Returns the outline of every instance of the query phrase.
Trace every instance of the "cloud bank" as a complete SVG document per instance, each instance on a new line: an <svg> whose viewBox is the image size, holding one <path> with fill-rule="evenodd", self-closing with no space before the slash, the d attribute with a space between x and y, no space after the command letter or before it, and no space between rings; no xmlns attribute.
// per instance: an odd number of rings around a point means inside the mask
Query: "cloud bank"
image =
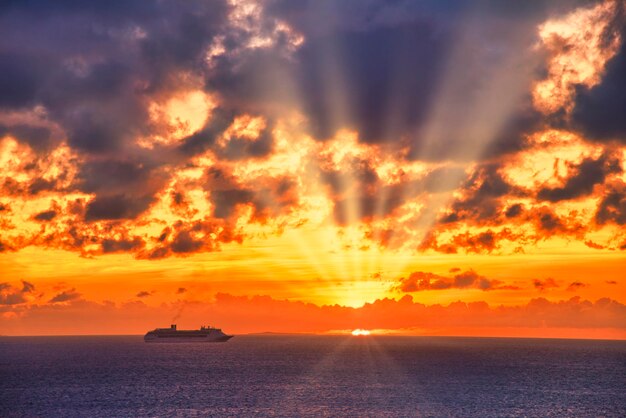
<svg viewBox="0 0 626 418"><path fill-rule="evenodd" d="M0 209L0 252L11 252L30 246L65 249L89 256L128 252L141 259L183 257L243 241L256 234L273 234L307 225L334 224L338 230L356 228L366 246L422 252L461 253L525 253L546 240L585 242L590 250L622 251L626 248L625 133L622 114L626 101L623 2L536 2L524 4L356 1L191 1L82 3L61 1L53 4L34 0L0 5L0 21L4 35L0 41Z"/></svg>
<svg viewBox="0 0 626 418"><path fill-rule="evenodd" d="M182 311L180 301L160 306L149 306L138 300L115 304L111 302L97 303L75 298L62 304L53 302L12 308L1 307L5 333L77 334L92 333L95 327L104 334L124 332L142 334L157 324L167 326L175 315L177 321L194 328L202 318L208 318L231 333L264 332L310 332L323 333L361 328L408 334L433 335L462 335L466 333L477 335L550 336L580 337L584 335L608 338L626 338L626 306L610 298L601 298L594 302L575 297L568 300L550 301L544 298L531 299L526 305L495 306L482 302L455 302L448 305L425 305L406 295L398 300L380 299L357 308L334 305L318 305L303 302L273 299L269 296L239 296L218 292L211 303L187 300Z"/></svg>

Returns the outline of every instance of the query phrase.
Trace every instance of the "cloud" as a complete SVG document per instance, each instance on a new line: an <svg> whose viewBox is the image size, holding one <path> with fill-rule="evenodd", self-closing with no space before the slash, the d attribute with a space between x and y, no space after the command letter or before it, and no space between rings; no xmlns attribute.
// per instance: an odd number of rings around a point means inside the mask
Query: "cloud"
<svg viewBox="0 0 626 418"><path fill-rule="evenodd" d="M152 292L146 291L141 291L136 294L136 297L140 298L144 298L149 296L153 293Z"/></svg>
<svg viewBox="0 0 626 418"><path fill-rule="evenodd" d="M288 22L307 39L295 55L294 82L301 92L304 111L310 118L311 131L319 138L329 138L341 127L358 130L362 141L369 143L398 142L400 138L406 138L411 158L432 160L468 158L467 142L480 141L477 127L489 113L492 117L503 109L522 107L523 99L516 88L527 83L532 60L521 58L533 41L527 36L546 15L545 8L528 9L518 15L487 3L471 5L453 2L443 6L427 2L420 5L375 1L369 2L329 2L305 9L309 12L292 13L282 12ZM530 128L528 123L516 124L517 116L503 115L489 135L499 143L489 148L492 156L517 148L521 138L519 127ZM499 108L489 112L482 112L500 78L498 69L508 65L510 80L516 86L505 98L500 90ZM281 8L275 5L271 10L281 14ZM471 46L473 54L467 54L465 47ZM501 26L496 23L504 20L509 24ZM313 21L327 22L322 26ZM482 19L471 19L478 14Z"/></svg>
<svg viewBox="0 0 626 418"><path fill-rule="evenodd" d="M519 244L525 243L528 239L523 233L514 233L510 228L504 228L499 231L489 229L485 231L476 233L467 232L456 234L445 240L441 240L432 232L424 237L418 248L419 250L424 251L431 249L448 254L453 254L462 250L468 253L490 253L499 249L502 241L507 241Z"/></svg>
<svg viewBox="0 0 626 418"><path fill-rule="evenodd" d="M176 292L176 294L183 294L187 292L187 289L183 287L179 287Z"/></svg>
<svg viewBox="0 0 626 418"><path fill-rule="evenodd" d="M145 211L153 200L151 196L136 197L131 195L119 195L97 197L86 206L85 221L112 220L117 220L122 219L135 218L140 214Z"/></svg>
<svg viewBox="0 0 626 418"><path fill-rule="evenodd" d="M42 126L33 126L21 123L17 123L15 124L0 124L0 137L7 136L13 136L19 138L30 146L35 149L49 149L53 144L52 135L49 128Z"/></svg>
<svg viewBox="0 0 626 418"><path fill-rule="evenodd" d="M10 3L3 6L0 22L6 35L1 43L0 146L7 163L0 180L0 197L27 211L26 222L13 210L0 226L3 232L0 251L18 250L30 245L76 251L85 256L128 252L143 260L220 250L225 243L242 242L259 227L268 236L328 215L338 230L357 225L368 244L443 252L494 253L519 250L555 236L591 243L589 235L607 224L624 224L621 137L611 142L594 119L608 117L619 107L620 64L624 54L614 35L622 18L607 2L597 5L560 1L529 5L509 5L421 2L282 2L187 1L174 9L169 2L148 4L132 0L125 5L98 6L79 3ZM506 170L543 147L532 138L553 125L589 134L592 141L565 165L570 169L559 185L553 182L520 184ZM599 202L594 220L563 205L572 200L588 203L595 199ZM553 84L544 100L559 99L555 110L541 108L534 90L545 81ZM603 26L604 45L590 28ZM589 64L590 76L575 65L579 61ZM605 125L618 133L619 121ZM543 49L535 48L538 31ZM606 248L616 247L608 242L595 243Z"/></svg>
<svg viewBox="0 0 626 418"><path fill-rule="evenodd" d="M174 224L172 229L166 228L159 238L159 241L153 249L141 251L138 255L139 258L156 259L166 257L170 255L187 256L200 251L214 251L218 249L221 243L226 243L235 241L239 243L243 239L241 233L235 230L232 225L222 220L218 221L197 221L188 223L179 221Z"/></svg>
<svg viewBox="0 0 626 418"><path fill-rule="evenodd" d="M268 177L260 179L255 188L242 184L233 174L219 168L209 168L206 173L204 187L210 194L215 207L213 215L217 218L225 219L233 216L238 205L251 205L254 209L253 217L261 219L292 209L298 202L298 196L295 182L287 177L272 178Z"/></svg>
<svg viewBox="0 0 626 418"><path fill-rule="evenodd" d="M533 286L540 291L543 291L559 287L559 284L552 278L547 278L543 280L537 279L533 279Z"/></svg>
<svg viewBox="0 0 626 418"><path fill-rule="evenodd" d="M143 247L145 243L139 238L135 238L131 239L104 239L101 241L102 253L106 254L108 253L127 252L131 252L138 249Z"/></svg>
<svg viewBox="0 0 626 418"><path fill-rule="evenodd" d="M575 106L573 112L573 120L574 126L580 129L587 137L599 141L618 141L626 144L626 122L622 116L622 111L626 106L626 84L623 75L626 71L626 45L623 41L626 34L626 28L623 17L623 6L617 6L620 2L616 2L616 7L622 7L621 12L615 18L607 33L615 39L622 39L621 46L615 55L608 62L601 82L589 89L579 85L576 91Z"/></svg>
<svg viewBox="0 0 626 418"><path fill-rule="evenodd" d="M450 212L439 219L439 223L445 224L454 223L461 221L469 221L479 224L489 223L497 220L497 218L502 211L502 203L500 199L504 196L511 195L524 195L523 191L517 189L513 186L504 178L500 172L500 165L492 163L478 166L466 181L461 189L464 193L464 197L454 200L450 207Z"/></svg>
<svg viewBox="0 0 626 418"><path fill-rule="evenodd" d="M588 286L588 284L576 281L569 284L566 290L571 291L576 291L580 289Z"/></svg>
<svg viewBox="0 0 626 418"><path fill-rule="evenodd" d="M466 271L458 273L452 277L447 277L428 272L421 272L419 271L411 273L408 278L400 278L398 284L393 289L408 293L429 290L464 289L479 289L484 291L493 290L518 290L519 286L505 285L502 281L490 279L480 275L471 269Z"/></svg>
<svg viewBox="0 0 626 418"><path fill-rule="evenodd" d="M86 219L90 221L134 218L145 211L154 200L154 195L163 185L156 156L140 150L134 145L138 136L151 135L154 128L148 108L151 99L177 88L176 75L179 71L198 71L204 50L210 43L224 20L227 9L225 2L215 1L210 6L197 1L189 2L176 11L165 5L144 5L131 1L127 8L112 7L105 9L77 4L54 7L41 2L36 11L13 2L0 17L1 23L13 41L2 45L5 78L0 86L2 105L9 109L21 109L39 106L46 113L46 118L58 124L67 135L67 144L81 156L78 181L74 186L97 197L87 205ZM42 144L50 141L42 130L20 124L0 129L0 134L9 133L30 144ZM125 161L129 155L134 155L134 162ZM50 31L56 33L58 37L49 36ZM19 48L28 43L29 48ZM43 55L37 51L49 51Z"/></svg>
<svg viewBox="0 0 626 418"><path fill-rule="evenodd" d="M8 283L0 283L0 305L15 305L24 303L28 302L28 296L34 292L35 287L32 283L22 280L22 288L20 289L15 287Z"/></svg>
<svg viewBox="0 0 626 418"><path fill-rule="evenodd" d="M55 218L57 215L56 211L52 210L48 210L48 211L41 212L34 216L34 219L38 221L49 221Z"/></svg>
<svg viewBox="0 0 626 418"><path fill-rule="evenodd" d="M606 248L605 246L598 244L590 240L586 240L588 241L585 241L585 245L589 247L590 248L598 249L602 249Z"/></svg>
<svg viewBox="0 0 626 418"><path fill-rule="evenodd" d="M80 298L81 294L75 291L77 290L74 289L70 289L72 290L67 290L57 294L51 299L50 299L49 303L55 303L68 302L76 300Z"/></svg>
<svg viewBox="0 0 626 418"><path fill-rule="evenodd" d="M577 167L573 168L573 173L567 179L562 187L550 188L543 188L539 190L537 196L539 200L545 200L553 202L577 198L591 194L595 185L604 183L607 176L608 175L622 172L619 159L612 158L604 154L597 159L587 158L582 161Z"/></svg>
<svg viewBox="0 0 626 418"><path fill-rule="evenodd" d="M546 114L562 112L569 116L575 104L572 100L579 90L595 89L601 81L605 67L618 50L620 41L620 27L623 22L623 5L619 2L603 1L584 5L564 15L556 16L541 24L538 31L540 42L544 48L547 56L546 71L547 78L537 83L533 92L533 101L536 107Z"/></svg>
<svg viewBox="0 0 626 418"><path fill-rule="evenodd" d="M222 328L233 334L268 331L283 332L325 332L334 330L369 329L397 330L401 332L418 332L423 335L510 335L541 336L558 335L572 337L624 338L626 334L626 305L608 298L601 298L594 302L575 297L568 300L552 301L539 297L517 305L490 305L485 302L454 302L447 305L434 304L428 305L415 301L410 294L398 300L383 298L357 308L335 305L320 305L290 300L281 300L266 296L238 296L219 292L211 302L203 301L187 301L181 320L203 317L209 317ZM66 304L50 304L11 307L11 311L20 313L3 323L3 331L9 334L85 334L92 333L94 328L105 334L142 333L158 324L167 324L180 307L177 303L149 306L140 301L115 304L111 303L98 303L75 299Z"/></svg>
<svg viewBox="0 0 626 418"><path fill-rule="evenodd" d="M616 182L609 184L599 204L595 216L595 220L598 224L603 225L609 223L613 223L617 225L626 225L626 184L617 180Z"/></svg>

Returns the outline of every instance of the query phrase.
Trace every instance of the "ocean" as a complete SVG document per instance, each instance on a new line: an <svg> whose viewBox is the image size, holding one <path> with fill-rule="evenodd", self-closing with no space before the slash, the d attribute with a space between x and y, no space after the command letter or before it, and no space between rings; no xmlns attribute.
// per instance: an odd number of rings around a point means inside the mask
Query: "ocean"
<svg viewBox="0 0 626 418"><path fill-rule="evenodd" d="M226 343L204 344L145 344L140 336L30 337L0 337L0 417L40 416L45 417L228 416L437 416L482 417L527 416L626 417L626 341L428 337L243 335L235 337Z"/></svg>

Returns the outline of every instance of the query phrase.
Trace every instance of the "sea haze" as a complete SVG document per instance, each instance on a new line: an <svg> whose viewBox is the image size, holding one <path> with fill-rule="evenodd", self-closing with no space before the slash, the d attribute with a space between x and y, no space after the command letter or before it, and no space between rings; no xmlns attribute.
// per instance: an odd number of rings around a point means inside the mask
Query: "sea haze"
<svg viewBox="0 0 626 418"><path fill-rule="evenodd" d="M18 337L0 337L0 416L73 416L96 417L129 416L285 415L416 416L626 416L626 341L616 341L421 337L285 336L237 336L227 343L145 344L140 336Z"/></svg>

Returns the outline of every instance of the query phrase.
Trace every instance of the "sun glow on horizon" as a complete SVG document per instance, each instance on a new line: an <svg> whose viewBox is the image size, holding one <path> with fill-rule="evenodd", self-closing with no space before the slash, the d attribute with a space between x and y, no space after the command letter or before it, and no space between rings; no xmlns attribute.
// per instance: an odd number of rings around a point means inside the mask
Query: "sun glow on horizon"
<svg viewBox="0 0 626 418"><path fill-rule="evenodd" d="M372 333L368 330L362 329L354 329L351 334L354 336L368 336Z"/></svg>

